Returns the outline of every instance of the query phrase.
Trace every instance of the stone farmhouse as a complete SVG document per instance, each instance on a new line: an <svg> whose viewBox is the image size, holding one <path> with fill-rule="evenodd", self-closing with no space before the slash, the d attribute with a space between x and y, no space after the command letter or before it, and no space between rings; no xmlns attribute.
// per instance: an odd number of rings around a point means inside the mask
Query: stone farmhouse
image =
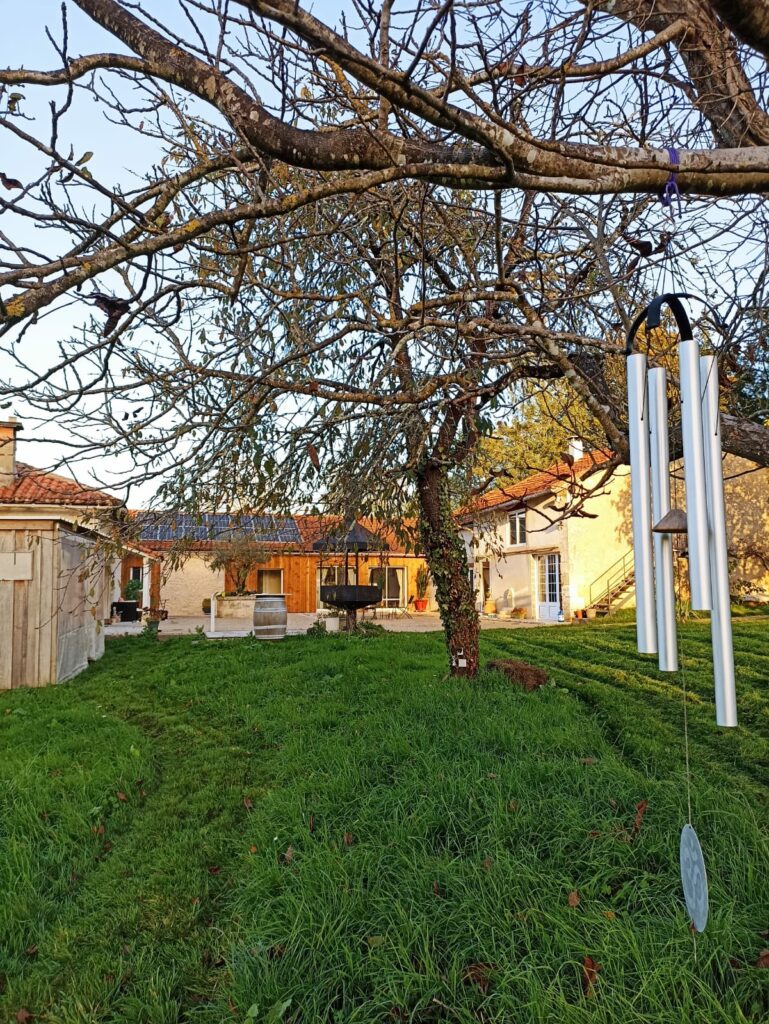
<svg viewBox="0 0 769 1024"><path fill-rule="evenodd" d="M508 487L487 492L460 514L480 610L505 616L511 615L546 621L571 618L582 612L591 616L635 604L630 502L629 467L617 468L606 483L594 489L610 453L602 450L584 453L579 442L574 441L565 460ZM727 455L724 462L726 511L734 595L753 592L758 599L769 590L769 470ZM683 479L679 466L672 466L672 504L685 507ZM582 501L586 491L596 490Z"/></svg>

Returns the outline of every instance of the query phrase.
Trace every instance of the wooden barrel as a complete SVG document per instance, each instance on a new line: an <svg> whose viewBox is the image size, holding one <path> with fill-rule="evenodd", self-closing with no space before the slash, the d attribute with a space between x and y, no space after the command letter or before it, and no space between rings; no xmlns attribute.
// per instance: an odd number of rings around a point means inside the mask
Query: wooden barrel
<svg viewBox="0 0 769 1024"><path fill-rule="evenodd" d="M279 639L285 637L286 633L287 615L285 595L281 594L262 594L255 597L253 616L253 636L258 639Z"/></svg>

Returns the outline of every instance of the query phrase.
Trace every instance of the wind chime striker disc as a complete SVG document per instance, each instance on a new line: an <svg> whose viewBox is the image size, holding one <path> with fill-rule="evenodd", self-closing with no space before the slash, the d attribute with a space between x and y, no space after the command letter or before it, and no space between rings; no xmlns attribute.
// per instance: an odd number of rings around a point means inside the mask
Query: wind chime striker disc
<svg viewBox="0 0 769 1024"><path fill-rule="evenodd" d="M696 832L690 824L686 824L682 829L680 841L680 867L682 886L687 910L695 930L702 933L705 929L708 917L708 886L705 864L700 844Z"/></svg>

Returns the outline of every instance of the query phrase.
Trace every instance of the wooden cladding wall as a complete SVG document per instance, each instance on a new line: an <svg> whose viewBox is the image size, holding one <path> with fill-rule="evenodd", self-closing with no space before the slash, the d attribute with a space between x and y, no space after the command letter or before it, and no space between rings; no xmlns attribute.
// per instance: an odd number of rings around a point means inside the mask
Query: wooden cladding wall
<svg viewBox="0 0 769 1024"><path fill-rule="evenodd" d="M21 552L32 554L31 578L11 580L0 578L0 689L44 685L56 681L57 657L57 607L55 582L59 572L59 554L58 531L55 522L42 521L32 522L25 528L20 522L6 523L0 522L0 551L5 555Z"/></svg>
<svg viewBox="0 0 769 1024"><path fill-rule="evenodd" d="M258 570L281 570L283 575L282 587L286 598L287 611L291 613L314 611L316 606L315 589L315 571L317 560L316 556L301 554L277 554L251 571L247 581L247 591L258 592ZM234 588L230 574L225 573L225 592L232 592Z"/></svg>

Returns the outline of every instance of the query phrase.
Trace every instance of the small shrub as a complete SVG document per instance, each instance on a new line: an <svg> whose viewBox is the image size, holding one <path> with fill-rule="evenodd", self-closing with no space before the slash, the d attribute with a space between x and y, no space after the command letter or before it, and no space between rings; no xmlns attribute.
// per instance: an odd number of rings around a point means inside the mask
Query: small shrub
<svg viewBox="0 0 769 1024"><path fill-rule="evenodd" d="M362 620L355 625L354 635L364 638L378 636L386 634L387 630L380 624L367 620Z"/></svg>
<svg viewBox="0 0 769 1024"><path fill-rule="evenodd" d="M322 638L328 635L325 619L319 618L306 631L306 636L317 639Z"/></svg>
<svg viewBox="0 0 769 1024"><path fill-rule="evenodd" d="M143 585L141 580L133 579L129 579L126 583L124 589L124 601L138 601L142 595Z"/></svg>
<svg viewBox="0 0 769 1024"><path fill-rule="evenodd" d="M141 636L151 640L157 640L159 629L159 620L155 618L146 618L142 627Z"/></svg>
<svg viewBox="0 0 769 1024"><path fill-rule="evenodd" d="M527 691L535 690L545 685L548 681L548 676L545 670L536 667L525 662L514 660L499 659L490 661L487 665L488 669L500 672L505 675L514 683Z"/></svg>

